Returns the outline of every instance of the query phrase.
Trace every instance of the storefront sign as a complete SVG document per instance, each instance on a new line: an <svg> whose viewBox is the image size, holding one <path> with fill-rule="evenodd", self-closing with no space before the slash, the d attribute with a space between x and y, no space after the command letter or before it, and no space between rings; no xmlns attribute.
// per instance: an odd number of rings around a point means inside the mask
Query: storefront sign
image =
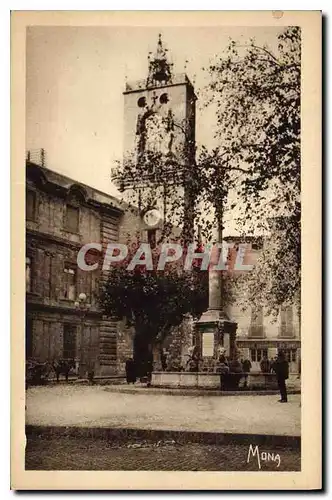
<svg viewBox="0 0 332 500"><path fill-rule="evenodd" d="M296 349L300 346L299 342L278 342L277 344L277 348L280 349Z"/></svg>
<svg viewBox="0 0 332 500"><path fill-rule="evenodd" d="M266 340L256 341L251 339L249 340L237 340L236 343L238 348L245 348L264 349L268 348L285 349L295 349L300 348L300 340L294 341L295 340L289 341L282 341L282 342L275 340Z"/></svg>

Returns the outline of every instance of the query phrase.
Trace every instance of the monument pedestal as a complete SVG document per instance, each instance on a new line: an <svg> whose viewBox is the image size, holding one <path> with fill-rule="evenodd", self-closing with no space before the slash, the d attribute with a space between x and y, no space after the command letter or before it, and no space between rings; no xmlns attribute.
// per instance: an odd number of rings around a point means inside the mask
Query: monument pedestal
<svg viewBox="0 0 332 500"><path fill-rule="evenodd" d="M235 344L237 325L238 324L230 320L225 311L223 305L223 288L221 271L209 270L209 309L203 313L201 317L196 323L196 344L199 346L201 359L203 359L203 367L210 370L218 359L222 349L227 357L233 359L236 347Z"/></svg>
<svg viewBox="0 0 332 500"><path fill-rule="evenodd" d="M218 359L220 350L225 350L225 355L228 357L233 358L235 350L235 343L237 323L231 321L228 317L222 310L212 309L208 309L196 323L196 342L200 349L201 358L205 359L207 358Z"/></svg>

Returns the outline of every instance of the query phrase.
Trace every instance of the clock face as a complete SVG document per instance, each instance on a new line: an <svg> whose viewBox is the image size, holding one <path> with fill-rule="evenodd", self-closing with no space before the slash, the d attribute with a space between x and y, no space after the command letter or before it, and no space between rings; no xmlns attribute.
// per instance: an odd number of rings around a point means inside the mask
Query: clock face
<svg viewBox="0 0 332 500"><path fill-rule="evenodd" d="M156 209L152 209L150 210L149 210L144 214L143 219L145 223L146 224L151 227L156 226L159 222L161 220L161 216L160 212Z"/></svg>

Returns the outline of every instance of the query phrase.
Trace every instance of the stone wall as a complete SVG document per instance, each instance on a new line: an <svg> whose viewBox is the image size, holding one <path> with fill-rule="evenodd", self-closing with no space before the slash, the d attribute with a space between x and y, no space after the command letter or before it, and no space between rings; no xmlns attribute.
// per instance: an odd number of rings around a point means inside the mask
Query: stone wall
<svg viewBox="0 0 332 500"><path fill-rule="evenodd" d="M117 325L117 348L118 352L117 359L117 374L125 374L125 364L127 359L133 357L133 349L134 329L126 326L125 321L120 321Z"/></svg>

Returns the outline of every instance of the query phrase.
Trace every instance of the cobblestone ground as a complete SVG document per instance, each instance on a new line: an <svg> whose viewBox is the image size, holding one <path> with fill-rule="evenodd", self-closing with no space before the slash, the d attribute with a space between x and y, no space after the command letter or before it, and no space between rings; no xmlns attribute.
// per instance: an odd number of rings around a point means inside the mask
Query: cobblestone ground
<svg viewBox="0 0 332 500"><path fill-rule="evenodd" d="M187 444L183 445L173 442L144 443L145 442L116 445L103 440L68 438L50 438L35 437L29 438L26 450L26 470L33 470L167 470L190 471L259 471L257 456L251 457L247 463L249 449L247 445L232 444L222 445ZM301 467L300 450L287 448L272 448L264 446L259 448L259 453L268 452L280 455L280 466L273 460L268 461L260 460L261 466L261 471L299 471Z"/></svg>

